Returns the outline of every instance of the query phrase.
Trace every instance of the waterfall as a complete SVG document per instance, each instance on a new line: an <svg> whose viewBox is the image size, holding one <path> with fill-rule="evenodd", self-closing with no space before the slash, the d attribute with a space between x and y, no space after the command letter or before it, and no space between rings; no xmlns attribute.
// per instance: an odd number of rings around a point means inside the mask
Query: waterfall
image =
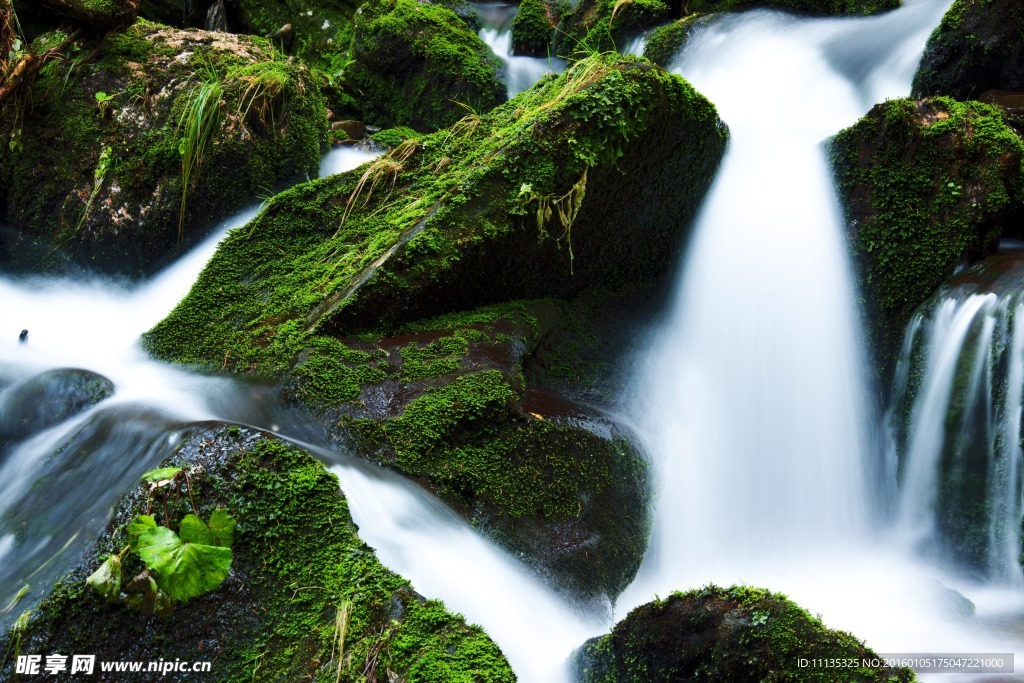
<svg viewBox="0 0 1024 683"><path fill-rule="evenodd" d="M518 10L518 5L514 4L485 2L472 4L480 25L479 36L504 64L503 74L510 98L531 87L545 74L550 72L561 73L566 67L565 60L555 57L529 57L513 55L511 31L512 23Z"/></svg>
<svg viewBox="0 0 1024 683"><path fill-rule="evenodd" d="M940 291L916 313L906 335L897 370L893 406L888 416L893 436L890 455L901 479L897 524L906 541L996 583L1018 588L1024 586L1020 565L1022 508L1022 401L1024 397L1024 287L1024 252L1009 252L977 265Z"/></svg>
<svg viewBox="0 0 1024 683"><path fill-rule="evenodd" d="M870 396L859 320L843 236L844 229L822 143L863 115L874 103L907 94L926 40L951 3L947 0L906 0L902 9L872 17L813 19L760 10L716 18L691 40L670 66L714 102L731 130L730 147L691 234L672 301L652 345L637 362L629 418L643 439L659 482L650 547L637 578L617 603L617 615L656 596L713 582L764 585L787 593L832 626L853 631L881 652L967 647L1019 647L984 623L1009 609L1020 609L1021 596L966 581L946 565L923 558L894 532L881 504L896 488L879 415L883 401ZM975 601L978 620L959 623L943 611L943 592L951 586Z"/></svg>

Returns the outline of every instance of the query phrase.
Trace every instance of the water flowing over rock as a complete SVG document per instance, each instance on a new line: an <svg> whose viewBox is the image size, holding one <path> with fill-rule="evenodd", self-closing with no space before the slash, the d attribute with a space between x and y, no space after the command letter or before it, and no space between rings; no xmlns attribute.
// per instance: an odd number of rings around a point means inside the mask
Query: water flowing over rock
<svg viewBox="0 0 1024 683"><path fill-rule="evenodd" d="M1008 251L984 260L950 280L915 314L907 329L895 377L893 404L890 413L894 465L900 474L901 491L897 518L902 530L922 553L933 555L994 583L1015 586L1023 584L1020 564L1024 456L1021 451L1024 374L1024 330L1020 324L1024 311L1024 252Z"/></svg>
<svg viewBox="0 0 1024 683"><path fill-rule="evenodd" d="M106 399L113 393L114 387L110 380L94 372L77 369L62 369L45 372L0 392L0 462L2 462L4 451L14 443L61 422Z"/></svg>

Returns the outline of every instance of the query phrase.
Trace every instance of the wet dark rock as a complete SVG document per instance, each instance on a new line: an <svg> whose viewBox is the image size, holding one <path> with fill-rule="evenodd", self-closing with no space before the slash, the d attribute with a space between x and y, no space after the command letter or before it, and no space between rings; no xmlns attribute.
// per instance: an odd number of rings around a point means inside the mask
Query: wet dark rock
<svg viewBox="0 0 1024 683"><path fill-rule="evenodd" d="M956 0L930 38L913 83L912 94L917 98L940 95L950 96L961 100L976 99L986 91L996 89L1014 91L1024 90L1024 6L1017 0Z"/></svg>
<svg viewBox="0 0 1024 683"><path fill-rule="evenodd" d="M80 369L59 369L45 372L10 388L0 395L0 455L12 445L80 413L112 395L115 387L110 380L96 373Z"/></svg>

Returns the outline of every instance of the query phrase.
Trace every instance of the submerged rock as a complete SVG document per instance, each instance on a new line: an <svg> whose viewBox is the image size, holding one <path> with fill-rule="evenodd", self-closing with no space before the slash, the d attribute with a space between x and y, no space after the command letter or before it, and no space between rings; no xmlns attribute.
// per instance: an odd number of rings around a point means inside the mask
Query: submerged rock
<svg viewBox="0 0 1024 683"><path fill-rule="evenodd" d="M146 492L141 486L118 505L114 523L85 561L62 578L26 620L0 640L4 652L16 642L21 652L91 653L99 660L212 660L211 672L202 674L203 681L338 679L343 680L413 680L434 683L469 680L496 683L516 680L498 647L480 630L447 611L440 602L425 600L404 579L385 569L357 535L337 479L307 454L256 430L199 427L169 464L187 467L191 473L191 491L201 518L207 520L214 509L223 509L235 519L231 573L217 589L178 605L170 616L160 619L105 600L84 582L108 553L119 553L128 541L128 523L146 509ZM192 511L187 491L172 496L172 525ZM144 568L134 554L126 554L123 566L125 583ZM15 658L10 657L1 665L0 676L13 676ZM164 515L153 506L158 523Z"/></svg>
<svg viewBox="0 0 1024 683"><path fill-rule="evenodd" d="M1014 232L1024 204L1024 145L995 108L979 103L961 103L945 97L916 102L904 99L877 105L856 125L838 134L831 142L832 161L846 215L850 246L870 327L870 347L885 379L889 376L907 323L914 311L963 263L995 252L1001 233Z"/></svg>
<svg viewBox="0 0 1024 683"><path fill-rule="evenodd" d="M471 112L482 115L507 99L506 87L499 76L500 62L463 19L446 7L410 0L368 0L359 7L354 24L351 57L354 62L346 71L346 78L359 93L367 122L383 127L409 126L423 133L452 125Z"/></svg>
<svg viewBox="0 0 1024 683"><path fill-rule="evenodd" d="M115 386L109 379L91 371L79 369L61 369L44 372L0 393L0 462L4 453L11 445L80 413L112 395Z"/></svg>
<svg viewBox="0 0 1024 683"><path fill-rule="evenodd" d="M939 95L951 96L960 99L976 99L986 91L995 89L1011 91L1024 91L1024 6L1017 0L956 0L930 38L913 83L913 96L918 98Z"/></svg>
<svg viewBox="0 0 1024 683"><path fill-rule="evenodd" d="M327 131L326 111L318 90L303 67L282 57L265 39L201 31L167 29L141 20L128 29L107 35L102 42L74 40L59 32L40 37L32 48L38 55L55 48L32 82L2 104L7 115L0 124L0 176L7 223L15 232L0 251L12 255L9 267L19 270L62 270L62 255L95 270L137 276L150 273L263 191L316 174Z"/></svg>
<svg viewBox="0 0 1024 683"><path fill-rule="evenodd" d="M689 681L790 681L905 683L916 680L913 671L860 664L863 660L877 659L877 655L849 633L832 630L782 595L758 588L710 586L661 599L636 608L607 635L589 640L575 655L574 666L578 683L615 683ZM814 660L850 660L859 663L855 668L815 665Z"/></svg>

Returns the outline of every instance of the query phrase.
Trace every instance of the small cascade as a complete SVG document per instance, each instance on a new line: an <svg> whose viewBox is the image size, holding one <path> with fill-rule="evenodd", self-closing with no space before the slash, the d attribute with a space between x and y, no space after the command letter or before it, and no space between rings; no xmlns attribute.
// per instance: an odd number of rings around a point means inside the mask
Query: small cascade
<svg viewBox="0 0 1024 683"><path fill-rule="evenodd" d="M518 10L518 5L505 3L476 3L472 5L480 23L479 36L504 63L504 77L510 98L531 87L547 73L551 72L560 73L566 68L565 60L553 56L549 58L516 56L512 52L511 26Z"/></svg>
<svg viewBox="0 0 1024 683"><path fill-rule="evenodd" d="M901 534L923 552L939 555L991 583L1024 587L1020 564L1024 454L1021 448L1024 382L1024 251L1006 252L977 265L950 282L916 313L906 333L896 373L895 393L889 420L892 435L891 464L901 481L896 523Z"/></svg>

